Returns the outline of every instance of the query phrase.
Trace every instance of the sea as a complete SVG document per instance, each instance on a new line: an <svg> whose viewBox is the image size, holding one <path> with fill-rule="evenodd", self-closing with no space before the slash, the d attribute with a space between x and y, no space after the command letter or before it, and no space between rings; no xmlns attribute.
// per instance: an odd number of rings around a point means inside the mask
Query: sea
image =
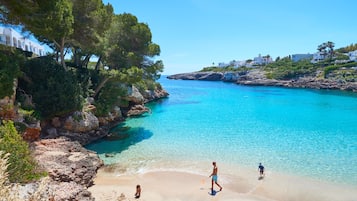
<svg viewBox="0 0 357 201"><path fill-rule="evenodd" d="M150 112L138 117L129 118L112 129L112 136L95 142L85 147L97 152L106 165L114 165L118 167L117 174L134 174L160 170L185 171L210 175L212 161L216 161L221 170L234 174L239 168L243 168L258 172L258 164L262 163L270 173L278 172L289 175L294 175L320 181L357 186L357 93L343 91L304 89L258 86L244 86L226 82L215 81L171 80L163 76L158 80L170 96L145 105L150 108Z"/></svg>

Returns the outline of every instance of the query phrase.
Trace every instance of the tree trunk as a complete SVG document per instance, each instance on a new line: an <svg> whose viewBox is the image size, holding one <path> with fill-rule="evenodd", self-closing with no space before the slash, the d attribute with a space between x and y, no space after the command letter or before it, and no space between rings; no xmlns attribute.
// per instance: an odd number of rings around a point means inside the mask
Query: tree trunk
<svg viewBox="0 0 357 201"><path fill-rule="evenodd" d="M60 55L61 63L64 69L67 71L67 68L65 63L64 54L65 39L66 38L62 38L61 40L60 49Z"/></svg>
<svg viewBox="0 0 357 201"><path fill-rule="evenodd" d="M82 67L88 68L88 64L91 56L91 54L87 54L85 58L81 64Z"/></svg>
<svg viewBox="0 0 357 201"><path fill-rule="evenodd" d="M106 77L98 86L96 89L94 94L93 97L96 97L101 89L103 88L106 83L110 78L111 77Z"/></svg>

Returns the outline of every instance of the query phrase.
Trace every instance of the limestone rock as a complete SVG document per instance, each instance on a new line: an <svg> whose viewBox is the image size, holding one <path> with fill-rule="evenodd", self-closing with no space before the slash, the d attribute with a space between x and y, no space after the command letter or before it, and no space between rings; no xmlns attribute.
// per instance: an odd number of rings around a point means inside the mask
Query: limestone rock
<svg viewBox="0 0 357 201"><path fill-rule="evenodd" d="M103 161L98 157L96 153L85 149L76 141L70 141L66 138L60 138L56 139L44 139L33 143L34 150L34 154L35 158L38 162L48 172L50 177L55 181L60 182L74 182L80 185L87 187L91 186L93 184L93 180L98 169L103 165Z"/></svg>
<svg viewBox="0 0 357 201"><path fill-rule="evenodd" d="M109 112L107 116L103 117L98 117L99 124L102 125L106 125L112 122L114 122L122 119L123 117L122 112L120 108L121 107L115 106L113 110L110 112Z"/></svg>
<svg viewBox="0 0 357 201"><path fill-rule="evenodd" d="M45 177L38 182L30 183L14 187L13 191L19 192L19 198L22 200L43 200L64 201L74 200L87 201L93 201L95 200L87 189L87 188L74 182L56 182L47 177Z"/></svg>
<svg viewBox="0 0 357 201"><path fill-rule="evenodd" d="M126 97L128 101L132 102L136 104L140 104L144 103L145 99L144 98L137 88L134 86L130 86L132 87L128 87L128 96Z"/></svg>
<svg viewBox="0 0 357 201"><path fill-rule="evenodd" d="M89 112L82 112L76 111L78 112L75 112L65 120L64 125L64 129L75 132L86 132L97 129L99 126L99 122L97 117L91 113Z"/></svg>
<svg viewBox="0 0 357 201"><path fill-rule="evenodd" d="M145 102L147 102L158 99L166 97L170 96L168 95L170 94L166 91L162 89L157 89L155 90L147 90L142 94L146 100Z"/></svg>
<svg viewBox="0 0 357 201"><path fill-rule="evenodd" d="M133 116L137 116L150 111L149 108L148 108L143 105L135 105L133 106L128 110L126 114L128 117Z"/></svg>

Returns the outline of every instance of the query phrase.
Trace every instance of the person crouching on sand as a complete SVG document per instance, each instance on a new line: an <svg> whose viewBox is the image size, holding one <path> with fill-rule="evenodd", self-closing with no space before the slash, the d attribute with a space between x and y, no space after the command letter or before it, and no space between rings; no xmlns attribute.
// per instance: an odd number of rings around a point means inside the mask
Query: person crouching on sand
<svg viewBox="0 0 357 201"><path fill-rule="evenodd" d="M137 185L136 188L135 198L137 199L140 198L141 194L141 186L139 185Z"/></svg>
<svg viewBox="0 0 357 201"><path fill-rule="evenodd" d="M212 165L213 165L213 169L212 174L208 177L212 177L211 190L213 191L214 182L218 187L220 187L220 191L222 191L222 187L218 184L218 177L217 175L218 171L218 167L216 166L216 162L213 162Z"/></svg>

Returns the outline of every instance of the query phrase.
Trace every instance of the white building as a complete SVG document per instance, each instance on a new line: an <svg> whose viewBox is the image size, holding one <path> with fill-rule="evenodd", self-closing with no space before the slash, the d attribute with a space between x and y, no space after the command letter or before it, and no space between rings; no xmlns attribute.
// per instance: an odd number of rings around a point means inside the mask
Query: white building
<svg viewBox="0 0 357 201"><path fill-rule="evenodd" d="M326 56L326 54L321 52L316 52L318 53L313 54L313 57L311 61L312 63L316 63L320 61L325 60Z"/></svg>
<svg viewBox="0 0 357 201"><path fill-rule="evenodd" d="M256 65L265 65L273 62L272 58L269 56L264 56L262 57L260 53L257 58L256 56L253 60L255 66Z"/></svg>
<svg viewBox="0 0 357 201"><path fill-rule="evenodd" d="M313 59L313 54L293 54L291 58L293 62L297 62L303 60L309 60Z"/></svg>
<svg viewBox="0 0 357 201"><path fill-rule="evenodd" d="M349 60L352 61L357 61L357 50L349 52L348 51Z"/></svg>
<svg viewBox="0 0 357 201"><path fill-rule="evenodd" d="M0 44L1 44L22 49L22 50L31 52L39 56L44 56L45 54L45 50L43 46L24 37L16 31L14 29L5 27L0 27Z"/></svg>

